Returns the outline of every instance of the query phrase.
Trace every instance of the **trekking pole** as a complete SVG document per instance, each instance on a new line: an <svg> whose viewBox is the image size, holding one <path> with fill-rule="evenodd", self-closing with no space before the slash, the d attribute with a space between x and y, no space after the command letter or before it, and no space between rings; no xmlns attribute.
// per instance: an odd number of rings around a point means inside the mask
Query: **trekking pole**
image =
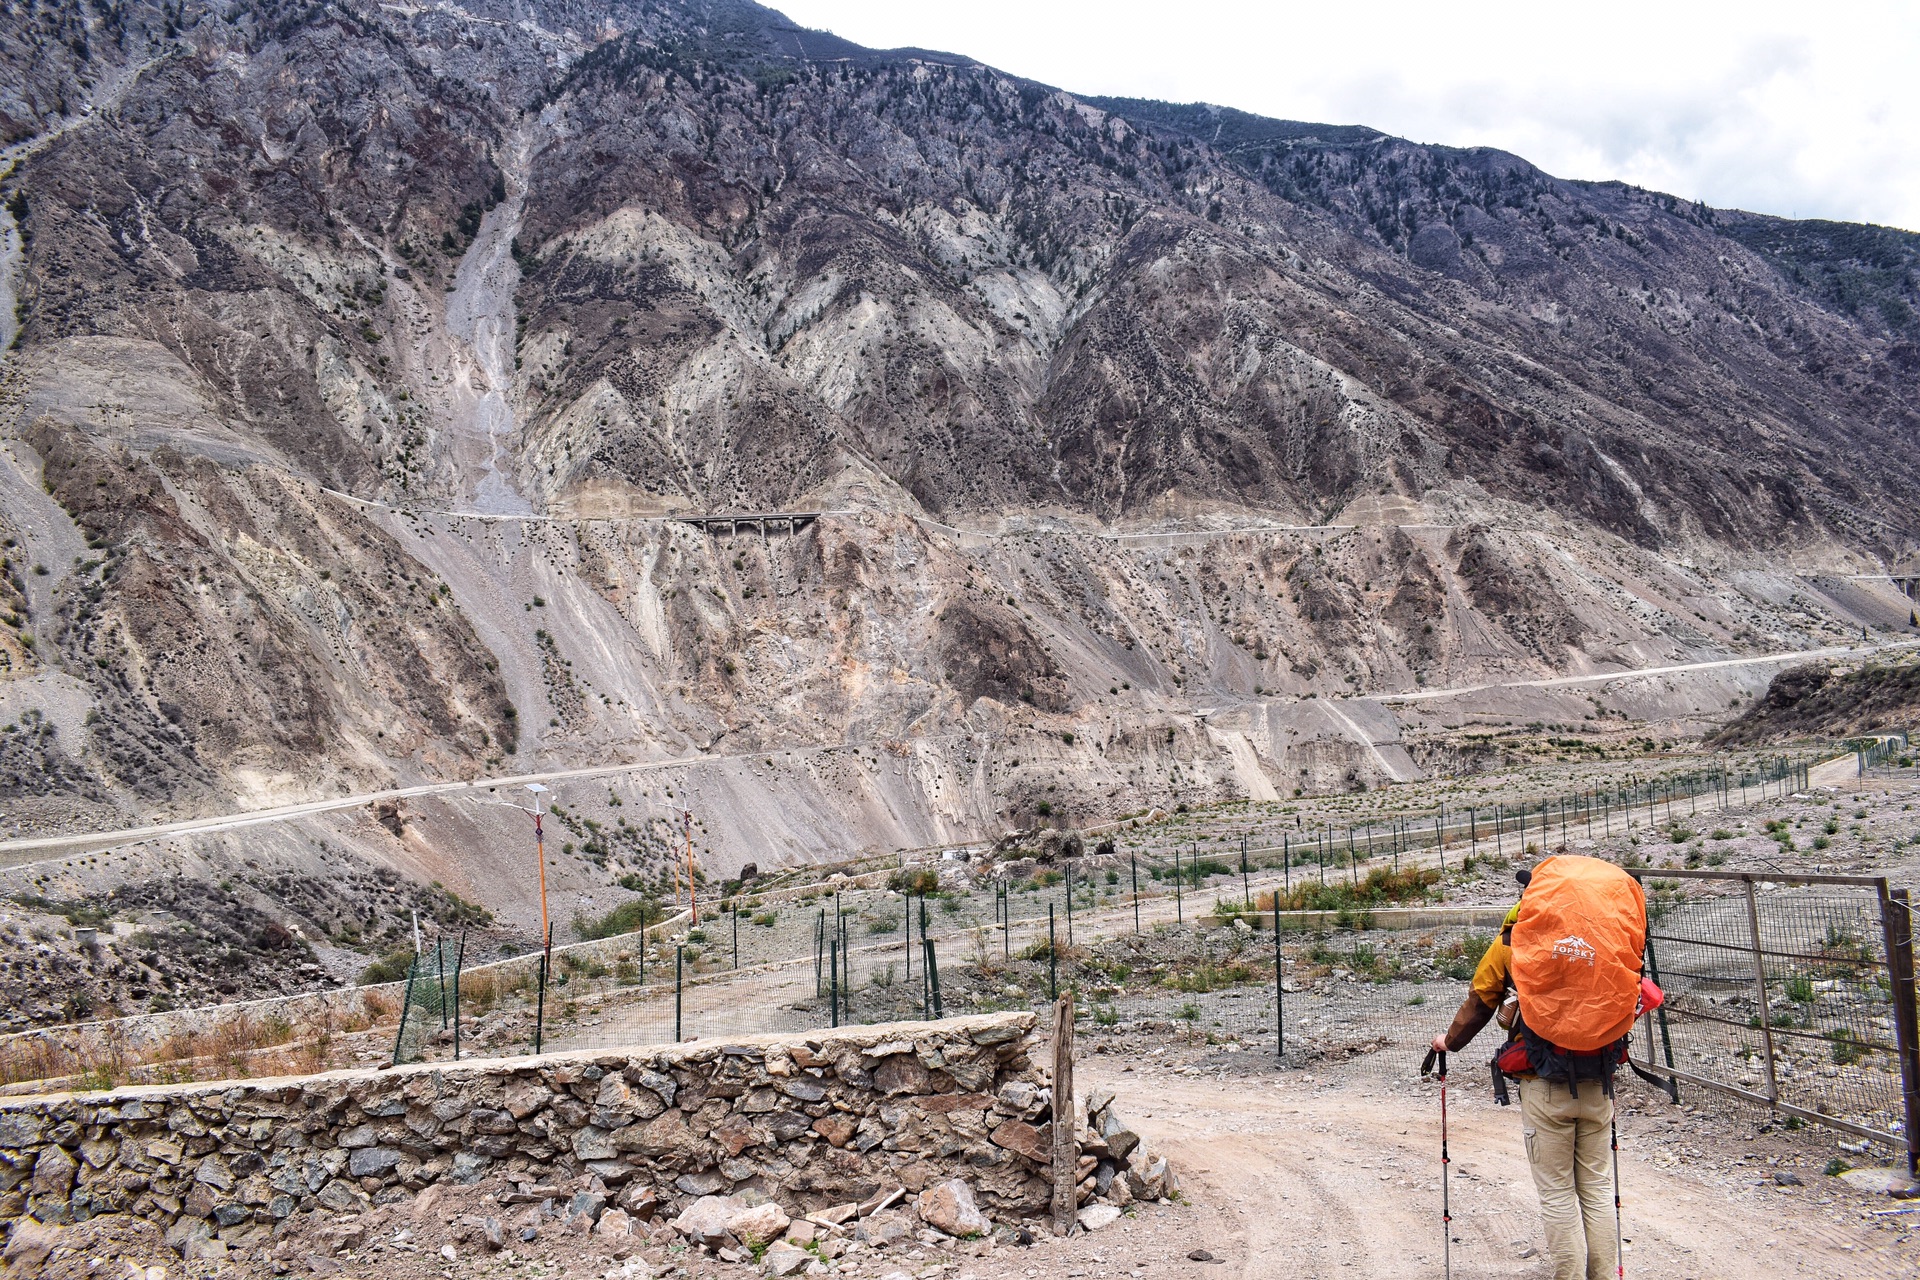
<svg viewBox="0 0 1920 1280"><path fill-rule="evenodd" d="M1446 1054L1429 1048L1420 1072L1423 1079L1432 1074L1437 1060L1437 1078L1440 1085L1441 1111L1443 1210L1443 1263L1445 1276L1450 1280L1451 1273L1450 1256L1450 1204L1448 1139L1447 1130L1447 1069ZM1618 1190L1616 1177L1616 1208Z"/></svg>
<svg viewBox="0 0 1920 1280"><path fill-rule="evenodd" d="M1616 1213L1616 1280L1623 1280L1624 1274L1622 1207L1619 1179L1617 1120L1610 1115L1610 1132L1613 1172L1614 1205Z"/></svg>

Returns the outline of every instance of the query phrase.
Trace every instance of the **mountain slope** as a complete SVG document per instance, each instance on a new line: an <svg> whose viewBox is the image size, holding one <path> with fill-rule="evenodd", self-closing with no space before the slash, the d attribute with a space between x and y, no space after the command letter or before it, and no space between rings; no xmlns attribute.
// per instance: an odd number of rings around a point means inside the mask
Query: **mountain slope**
<svg viewBox="0 0 1920 1280"><path fill-rule="evenodd" d="M1297 700L1780 649L1905 626L1905 605L1845 580L1911 545L1920 391L1913 236L1715 211L1614 184L1565 183L1502 153L1418 146L1362 128L1268 121L1220 108L1077 98L946 53L866 50L736 0L409 6L257 2L35 10L5 37L6 206L25 238L9 271L22 327L5 366L6 714L42 716L14 771L9 820L37 829L517 768L799 743L957 743L910 797L836 812L849 841L978 833L1049 807L1088 818L1184 793L1247 794L1362 782L1392 772L1366 731ZM746 509L834 510L792 541L715 538L657 516ZM1195 717L1226 706L1249 719L1226 744ZM1191 546L1133 535L1173 527L1215 530ZM1063 733L1111 757L1058 760Z"/></svg>

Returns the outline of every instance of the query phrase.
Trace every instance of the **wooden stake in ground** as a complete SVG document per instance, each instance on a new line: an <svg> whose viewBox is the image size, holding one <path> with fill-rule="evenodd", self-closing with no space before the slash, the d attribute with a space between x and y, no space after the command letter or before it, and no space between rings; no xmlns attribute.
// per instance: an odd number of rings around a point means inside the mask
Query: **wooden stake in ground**
<svg viewBox="0 0 1920 1280"><path fill-rule="evenodd" d="M1056 1001L1053 1033L1052 1096L1053 1131L1052 1135L1053 1227L1056 1235L1064 1237L1070 1232L1076 1216L1079 1149L1073 1079L1074 999L1070 991Z"/></svg>

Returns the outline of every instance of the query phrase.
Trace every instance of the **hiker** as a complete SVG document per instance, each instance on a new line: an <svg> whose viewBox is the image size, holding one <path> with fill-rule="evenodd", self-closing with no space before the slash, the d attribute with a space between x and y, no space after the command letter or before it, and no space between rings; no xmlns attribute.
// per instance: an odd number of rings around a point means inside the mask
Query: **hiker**
<svg viewBox="0 0 1920 1280"><path fill-rule="evenodd" d="M1494 1061L1495 1097L1505 1104L1507 1077L1519 1088L1525 1145L1541 1205L1554 1280L1597 1280L1617 1274L1619 1226L1611 1143L1613 1128L1612 1074L1622 1060L1641 996L1640 956L1645 942L1645 901L1638 882L1610 862L1562 854L1518 874L1524 893L1479 961L1469 993L1446 1032L1434 1037L1431 1048L1440 1054L1460 1052L1496 1016L1511 1030ZM1614 1232L1607 1231L1609 1201L1614 1201Z"/></svg>

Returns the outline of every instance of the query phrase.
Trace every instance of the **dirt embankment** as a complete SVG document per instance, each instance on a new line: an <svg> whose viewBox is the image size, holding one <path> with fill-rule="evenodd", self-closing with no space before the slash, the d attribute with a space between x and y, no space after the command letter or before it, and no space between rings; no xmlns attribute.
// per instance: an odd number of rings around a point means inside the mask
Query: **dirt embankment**
<svg viewBox="0 0 1920 1280"><path fill-rule="evenodd" d="M1809 663L1789 668L1775 676L1765 696L1709 740L1711 745L1749 745L1811 737L1836 738L1906 728L1920 720L1920 660L1889 663L1873 663L1851 668L1825 663Z"/></svg>

